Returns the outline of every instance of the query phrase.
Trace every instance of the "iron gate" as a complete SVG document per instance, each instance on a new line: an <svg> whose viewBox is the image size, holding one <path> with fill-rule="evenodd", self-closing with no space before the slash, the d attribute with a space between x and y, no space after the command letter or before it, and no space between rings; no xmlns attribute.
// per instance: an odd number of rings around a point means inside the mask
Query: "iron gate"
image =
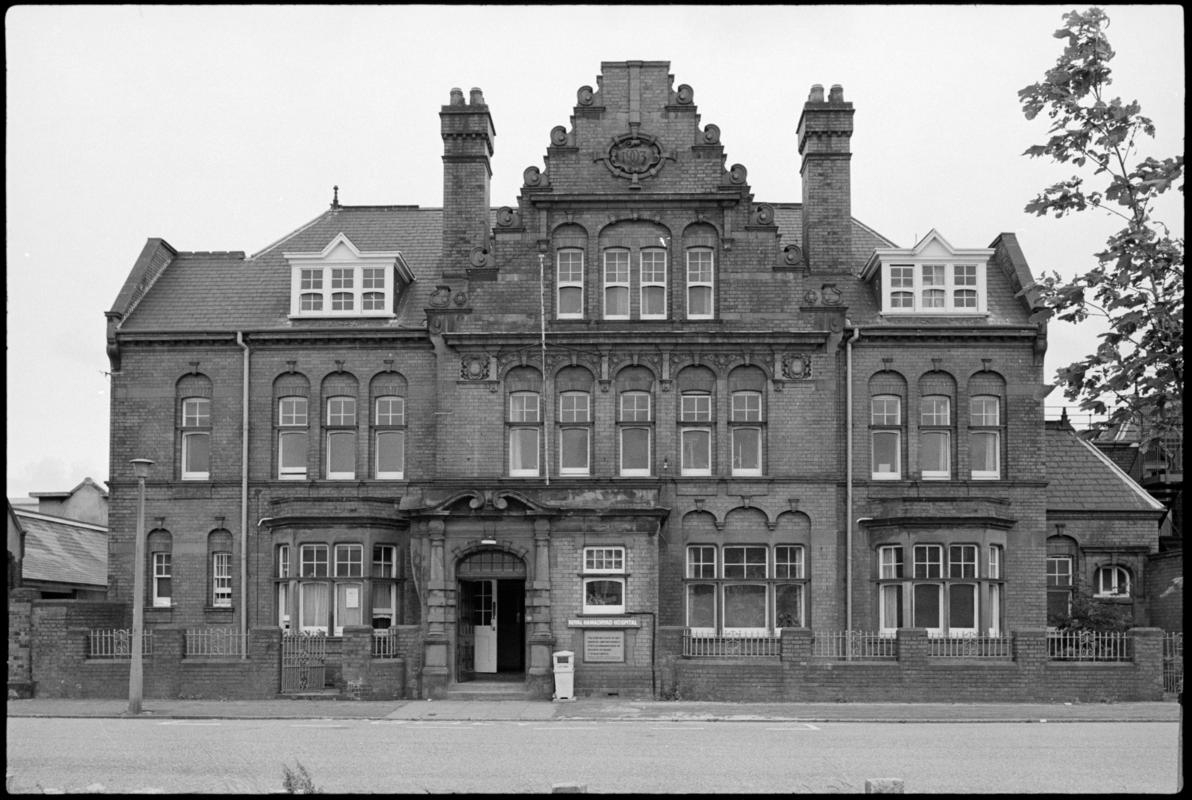
<svg viewBox="0 0 1192 800"><path fill-rule="evenodd" d="M325 683L325 671L327 643L327 636L296 633L292 633L282 636L282 655L281 690L282 694L322 691Z"/></svg>

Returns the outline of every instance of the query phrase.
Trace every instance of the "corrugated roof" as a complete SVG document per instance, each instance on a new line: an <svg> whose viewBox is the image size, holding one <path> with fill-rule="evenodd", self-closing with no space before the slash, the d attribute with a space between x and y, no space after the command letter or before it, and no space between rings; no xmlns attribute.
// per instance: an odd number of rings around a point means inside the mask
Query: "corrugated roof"
<svg viewBox="0 0 1192 800"><path fill-rule="evenodd" d="M107 586L107 530L103 527L26 511L14 508L14 513L25 535L25 550L22 565L22 579L28 581L41 581L103 587Z"/></svg>
<svg viewBox="0 0 1192 800"><path fill-rule="evenodd" d="M1082 439L1070 428L1047 424L1046 438L1047 510L1128 511L1164 511L1164 506L1143 489L1097 447Z"/></svg>

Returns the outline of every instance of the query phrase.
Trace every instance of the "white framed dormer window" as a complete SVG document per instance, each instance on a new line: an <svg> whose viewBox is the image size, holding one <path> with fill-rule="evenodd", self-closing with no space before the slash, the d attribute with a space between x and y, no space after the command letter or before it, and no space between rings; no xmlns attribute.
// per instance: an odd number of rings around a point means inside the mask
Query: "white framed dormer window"
<svg viewBox="0 0 1192 800"><path fill-rule="evenodd" d="M888 315L919 315L926 316L983 315L987 313L987 264L994 251L988 248L954 249L937 231L933 230L912 248L876 248L862 272L862 279L871 282L877 287L882 313Z"/></svg>
<svg viewBox="0 0 1192 800"><path fill-rule="evenodd" d="M666 251L660 248L645 248L640 251L640 319L665 319L667 315L667 266Z"/></svg>
<svg viewBox="0 0 1192 800"><path fill-rule="evenodd" d="M291 289L290 318L354 317L392 318L402 289L416 278L399 251L362 252L341 232L322 251L315 253L290 252L282 253L291 266Z"/></svg>
<svg viewBox="0 0 1192 800"><path fill-rule="evenodd" d="M558 319L582 319L584 307L583 264L584 251L577 248L559 249L557 253L556 282L557 286L556 313Z"/></svg>
<svg viewBox="0 0 1192 800"><path fill-rule="evenodd" d="M625 614L626 572L625 547L584 547L583 552L583 614Z"/></svg>

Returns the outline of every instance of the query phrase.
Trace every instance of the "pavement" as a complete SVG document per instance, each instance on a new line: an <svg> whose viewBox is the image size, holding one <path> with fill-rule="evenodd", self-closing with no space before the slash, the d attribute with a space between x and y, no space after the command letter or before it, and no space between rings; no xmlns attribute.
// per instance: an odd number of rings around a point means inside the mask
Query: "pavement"
<svg viewBox="0 0 1192 800"><path fill-rule="evenodd" d="M704 721L743 722L755 721L907 723L1008 722L1060 723L1065 722L1180 722L1180 705L1176 701L1104 703L788 703L743 703L635 700L581 697L571 701L487 700L412 700L378 701L285 699L244 701L144 699L140 717L150 719L314 719L498 721L544 720L591 721ZM129 718L127 699L40 699L7 700L7 717L76 718Z"/></svg>

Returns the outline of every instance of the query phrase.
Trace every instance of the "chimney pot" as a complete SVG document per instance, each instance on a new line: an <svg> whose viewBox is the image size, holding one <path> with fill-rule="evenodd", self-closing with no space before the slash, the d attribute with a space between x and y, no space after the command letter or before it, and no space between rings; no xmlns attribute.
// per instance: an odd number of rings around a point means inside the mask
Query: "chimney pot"
<svg viewBox="0 0 1192 800"><path fill-rule="evenodd" d="M469 105L485 105L484 97L480 88L473 87L470 91L470 98Z"/></svg>
<svg viewBox="0 0 1192 800"><path fill-rule="evenodd" d="M836 103L844 103L843 92L843 87L839 84L833 84L830 90L829 97L829 102Z"/></svg>
<svg viewBox="0 0 1192 800"><path fill-rule="evenodd" d="M460 105L464 105L463 94L461 88L452 88L450 91L450 105L455 106Z"/></svg>
<svg viewBox="0 0 1192 800"><path fill-rule="evenodd" d="M811 102L824 102L824 89L822 85L818 84L814 84L811 88L810 95L808 101Z"/></svg>

